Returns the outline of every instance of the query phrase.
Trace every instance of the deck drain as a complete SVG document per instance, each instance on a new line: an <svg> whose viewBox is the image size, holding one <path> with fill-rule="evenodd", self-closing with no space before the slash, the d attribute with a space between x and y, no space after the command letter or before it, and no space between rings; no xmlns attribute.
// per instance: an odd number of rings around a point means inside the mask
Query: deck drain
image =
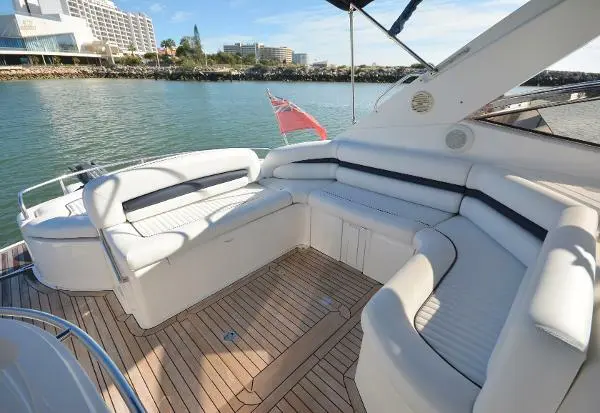
<svg viewBox="0 0 600 413"><path fill-rule="evenodd" d="M234 331L233 330L228 332L223 336L224 341L233 342L238 338L238 334Z"/></svg>
<svg viewBox="0 0 600 413"><path fill-rule="evenodd" d="M327 296L326 296L322 298L321 297L320 303L325 306L329 306L333 303L333 299L331 297Z"/></svg>

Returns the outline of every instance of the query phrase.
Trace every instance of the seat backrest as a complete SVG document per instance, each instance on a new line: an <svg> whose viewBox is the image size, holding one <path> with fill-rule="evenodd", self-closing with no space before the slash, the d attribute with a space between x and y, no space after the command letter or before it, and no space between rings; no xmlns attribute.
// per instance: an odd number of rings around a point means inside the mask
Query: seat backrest
<svg viewBox="0 0 600 413"><path fill-rule="evenodd" d="M552 412L556 411L571 385L585 359L590 337L594 302L594 291L596 236L598 216L596 211L584 206L569 206L561 212L556 222L552 222L552 210L543 211L538 218L538 222L552 225L535 263L527 271L488 363L486 380L474 406L474 412ZM513 206L520 205L515 200Z"/></svg>
<svg viewBox="0 0 600 413"><path fill-rule="evenodd" d="M396 149L347 141L340 141L337 153L339 161L339 167L336 173L337 180L342 183L359 187L390 196L453 213L458 212L471 163L466 161L452 158L435 156L419 152Z"/></svg>
<svg viewBox="0 0 600 413"><path fill-rule="evenodd" d="M275 149L268 154L262 166L261 177L271 177L287 179L335 179L339 182L453 213L458 211L471 163L453 158L436 156L420 152L403 150L362 143L340 140L325 142L310 142Z"/></svg>
<svg viewBox="0 0 600 413"><path fill-rule="evenodd" d="M337 169L337 156L338 141L313 141L289 145L271 150L265 158L261 166L261 178L304 179L335 179L335 172Z"/></svg>
<svg viewBox="0 0 600 413"><path fill-rule="evenodd" d="M94 226L99 229L106 228L132 220L143 218L140 214L145 216L158 214L216 195L243 187L257 179L260 171L260 161L255 153L248 149L220 149L198 152L194 152L148 163L137 167L94 179L85 186L83 196L84 205Z"/></svg>
<svg viewBox="0 0 600 413"><path fill-rule="evenodd" d="M576 201L554 192L504 169L476 164L470 170L466 185L465 196L461 204L460 214L469 219L523 263L527 268L535 264L542 244L549 230L555 227L563 211L570 206L580 205Z"/></svg>

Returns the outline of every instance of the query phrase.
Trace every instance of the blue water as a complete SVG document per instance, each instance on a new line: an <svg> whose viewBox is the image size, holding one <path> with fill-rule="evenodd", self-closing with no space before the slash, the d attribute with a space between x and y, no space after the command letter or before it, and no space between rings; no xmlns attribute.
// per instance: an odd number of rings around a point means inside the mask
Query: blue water
<svg viewBox="0 0 600 413"><path fill-rule="evenodd" d="M136 80L90 79L86 80L51 80L0 82L0 172L0 246L18 241L21 237L15 222L17 213L17 192L22 189L65 173L68 166L83 160L94 160L102 162L210 148L239 146L250 147L274 147L282 144L271 108L265 95L266 88L270 88L273 94L290 99L317 118L333 137L351 125L350 84L334 83L256 82L225 82L219 83ZM389 86L385 84L357 84L357 113L359 117L371 111L375 100ZM58 192L58 186L53 190L34 193L26 199L30 205ZM314 135L303 131L289 135L290 143L317 139Z"/></svg>

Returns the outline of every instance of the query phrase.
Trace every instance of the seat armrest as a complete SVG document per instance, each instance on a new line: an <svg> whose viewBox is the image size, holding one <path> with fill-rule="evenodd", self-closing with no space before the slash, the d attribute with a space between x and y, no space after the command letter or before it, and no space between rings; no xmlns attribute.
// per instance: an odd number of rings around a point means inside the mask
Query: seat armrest
<svg viewBox="0 0 600 413"><path fill-rule="evenodd" d="M401 304L407 319L414 325L415 315L431 293L454 263L456 256L456 251L451 241L445 236L434 229L427 228L420 231L416 234L413 243L417 252L384 286L381 290L389 290L394 292Z"/></svg>
<svg viewBox="0 0 600 413"><path fill-rule="evenodd" d="M598 213L590 208L581 206L574 206L564 210L560 217L557 227L550 231L544 244L535 269L539 276L538 284L531 303L530 313L535 326L582 352L587 350L591 330L594 301L593 295L596 265L596 241L595 236L598 223Z"/></svg>

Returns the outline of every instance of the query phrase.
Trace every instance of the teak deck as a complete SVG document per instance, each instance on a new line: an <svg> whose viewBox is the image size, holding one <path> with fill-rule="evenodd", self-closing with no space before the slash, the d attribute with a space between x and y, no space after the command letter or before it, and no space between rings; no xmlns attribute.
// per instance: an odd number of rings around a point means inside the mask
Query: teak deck
<svg viewBox="0 0 600 413"><path fill-rule="evenodd" d="M358 412L365 411L353 378L361 344L360 311L380 285L356 271L312 249L296 249L151 330L141 330L133 317L125 313L113 292L84 294L53 290L37 282L31 271L3 280L0 284L1 305L31 308L53 313L82 327L103 347L127 377L148 411L203 412ZM78 359L101 393L109 408L117 412L126 411L125 405L108 377L77 341L69 338L65 343ZM22 246L2 261L3 270L9 266L18 266L28 261L27 251ZM45 326L53 334L57 333L51 326Z"/></svg>

